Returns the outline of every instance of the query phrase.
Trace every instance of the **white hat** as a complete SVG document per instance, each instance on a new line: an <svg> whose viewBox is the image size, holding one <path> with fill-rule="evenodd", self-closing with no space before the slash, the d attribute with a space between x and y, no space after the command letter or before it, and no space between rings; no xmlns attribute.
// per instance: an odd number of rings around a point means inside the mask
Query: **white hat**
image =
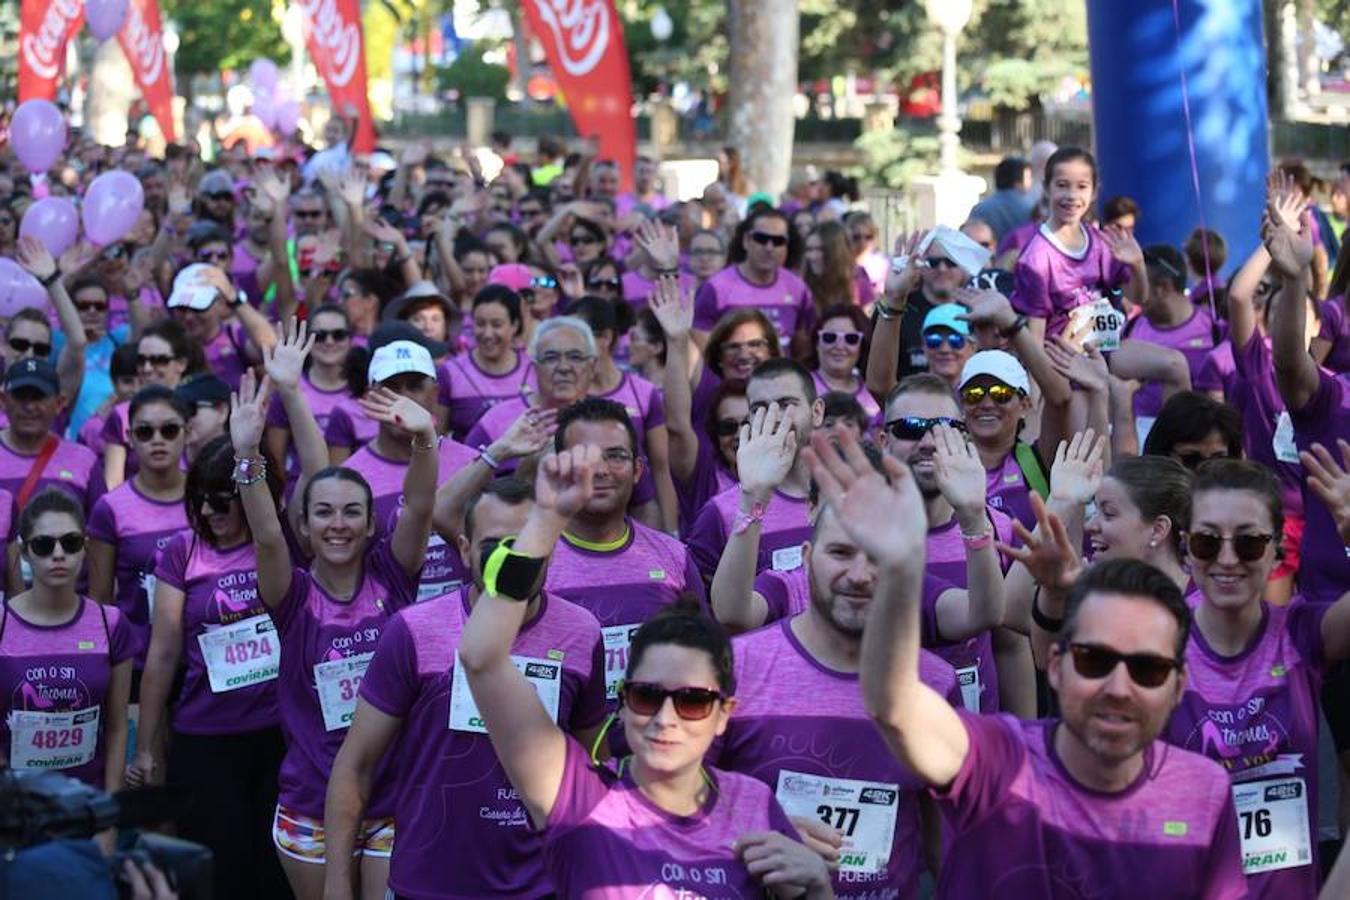
<svg viewBox="0 0 1350 900"><path fill-rule="evenodd" d="M921 255L926 255L931 246L935 245L963 270L968 278L973 278L985 267L991 256L990 250L976 243L962 232L945 225L939 225L929 232L916 251Z"/></svg>
<svg viewBox="0 0 1350 900"><path fill-rule="evenodd" d="M372 383L380 383L399 374L416 373L435 379L436 375L434 363L428 350L421 345L407 340L398 340L380 347L373 354L368 367L368 380Z"/></svg>
<svg viewBox="0 0 1350 900"><path fill-rule="evenodd" d="M207 281L208 274L215 267L202 263L193 263L181 270L175 278L170 296L166 304L168 308L186 308L198 311L204 311L210 308L215 302L219 293L217 288Z"/></svg>
<svg viewBox="0 0 1350 900"><path fill-rule="evenodd" d="M989 376L1008 386L1019 390L1026 394L1030 394L1030 385L1026 371L1014 356L1002 350L988 350L975 353L967 360L962 371L959 387L963 387L978 376Z"/></svg>

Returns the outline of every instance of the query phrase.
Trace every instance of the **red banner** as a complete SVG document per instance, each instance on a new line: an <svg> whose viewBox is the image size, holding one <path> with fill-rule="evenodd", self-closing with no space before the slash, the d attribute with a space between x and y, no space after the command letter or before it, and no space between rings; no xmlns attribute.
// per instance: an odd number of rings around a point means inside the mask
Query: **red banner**
<svg viewBox="0 0 1350 900"><path fill-rule="evenodd" d="M123 26L118 34L118 39L125 56L131 66L136 82L167 141L175 140L172 104L174 93L169 61L164 45L158 0L131 0Z"/></svg>
<svg viewBox="0 0 1350 900"><path fill-rule="evenodd" d="M550 67L564 95L577 130L583 137L597 139L600 156L620 163L624 188L631 188L636 152L636 130L632 110L631 77L621 24L612 0L524 0L523 5L531 30L544 47Z"/></svg>
<svg viewBox="0 0 1350 900"><path fill-rule="evenodd" d="M312 62L325 81L335 114L346 121L357 120L351 150L360 153L369 153L375 149L375 133L367 93L367 78L359 0L297 0L304 15L304 26L307 49Z"/></svg>
<svg viewBox="0 0 1350 900"><path fill-rule="evenodd" d="M84 22L84 0L23 0L22 4L19 49L18 99L20 103L33 99L55 100L59 82L63 73L67 44Z"/></svg>

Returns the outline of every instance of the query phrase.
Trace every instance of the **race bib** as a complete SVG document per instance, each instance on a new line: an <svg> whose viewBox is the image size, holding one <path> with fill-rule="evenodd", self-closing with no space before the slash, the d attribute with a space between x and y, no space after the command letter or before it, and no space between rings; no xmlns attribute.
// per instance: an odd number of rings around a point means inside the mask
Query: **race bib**
<svg viewBox="0 0 1350 900"><path fill-rule="evenodd" d="M607 699L614 700L618 695L618 688L625 675L628 662L628 652L632 637L640 626L636 625L619 625L615 626L602 627L601 631L603 640L606 693Z"/></svg>
<svg viewBox="0 0 1350 900"><path fill-rule="evenodd" d="M1249 875L1307 865L1312 862L1309 828L1306 784L1302 778L1290 777L1236 784L1232 786L1242 850L1244 874Z"/></svg>
<svg viewBox="0 0 1350 900"><path fill-rule="evenodd" d="M1112 351L1120 346L1120 335L1125 323L1125 316L1105 298L1099 298L1091 302L1073 309L1069 314L1069 331L1072 336L1082 342L1092 342L1100 351Z"/></svg>
<svg viewBox="0 0 1350 900"><path fill-rule="evenodd" d="M1276 421L1276 428L1272 438L1272 450L1277 460L1286 463L1299 464L1300 462L1295 442L1294 427L1288 410L1282 410Z"/></svg>
<svg viewBox="0 0 1350 900"><path fill-rule="evenodd" d="M981 686L978 665L955 669L958 680L963 705L967 711L974 713L980 713L980 704Z"/></svg>
<svg viewBox="0 0 1350 900"><path fill-rule="evenodd" d="M891 854L896 824L899 800L899 785L811 775L780 769L777 782L776 798L788 816L818 820L839 832L842 837L840 852L840 870L875 874L884 870Z"/></svg>
<svg viewBox="0 0 1350 900"><path fill-rule="evenodd" d="M224 693L275 679L279 672L280 647L274 624L268 615L262 614L200 634L198 640L206 666L212 693Z"/></svg>
<svg viewBox="0 0 1350 900"><path fill-rule="evenodd" d="M461 586L462 582L458 580L447 580L443 581L436 581L420 582L417 591L416 602L420 603L455 591ZM438 534L433 532L429 538L427 546L429 554L431 548L445 546L447 542Z"/></svg>
<svg viewBox="0 0 1350 900"><path fill-rule="evenodd" d="M349 727L354 716L360 682L373 656L373 651L316 664L314 668L315 682L326 731L340 730Z"/></svg>
<svg viewBox="0 0 1350 900"><path fill-rule="evenodd" d="M792 571L801 567L803 560L802 547L798 545L780 548L772 552L772 569L776 571Z"/></svg>
<svg viewBox="0 0 1350 900"><path fill-rule="evenodd" d="M511 655L512 661L532 685L552 720L557 723L561 690L562 663L549 660ZM456 654L451 687L449 729L459 731L486 734L487 729L472 696L460 659Z"/></svg>
<svg viewBox="0 0 1350 900"><path fill-rule="evenodd" d="M90 763L95 758L99 731L100 708L96 706L82 710L56 713L37 711L11 711L8 723L11 733L10 766L15 769L34 769L53 770L73 768Z"/></svg>

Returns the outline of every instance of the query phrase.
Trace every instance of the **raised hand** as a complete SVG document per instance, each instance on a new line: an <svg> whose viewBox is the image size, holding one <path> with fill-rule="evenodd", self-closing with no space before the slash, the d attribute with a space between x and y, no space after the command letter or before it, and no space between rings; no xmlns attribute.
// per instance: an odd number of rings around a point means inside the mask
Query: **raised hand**
<svg viewBox="0 0 1350 900"><path fill-rule="evenodd" d="M189 216L192 209L191 194L183 181L175 180L170 186L168 192L168 208L171 216Z"/></svg>
<svg viewBox="0 0 1350 900"><path fill-rule="evenodd" d="M1337 442L1343 464L1338 464L1326 447L1315 442L1310 449L1299 454L1300 460L1308 476L1308 486L1328 508L1332 515L1342 540L1350 546L1350 442L1339 438Z"/></svg>
<svg viewBox="0 0 1350 900"><path fill-rule="evenodd" d="M81 239L60 255L59 266L63 273L70 275L83 271L93 263L98 256L98 250L86 239Z"/></svg>
<svg viewBox="0 0 1350 900"><path fill-rule="evenodd" d="M1083 568L1082 560L1073 546L1063 522L1053 513L1047 510L1039 495L1032 492L1030 498L1038 526L1034 534L1030 532L1015 518L1012 522L1013 530L1022 543L1021 547L1014 547L996 540L995 544L998 551L1014 561L1022 563L1034 579L1046 589L1058 592L1068 591Z"/></svg>
<svg viewBox="0 0 1350 900"><path fill-rule="evenodd" d="M338 195L349 208L356 209L361 207L364 203L366 195L366 178L362 172L350 168L343 171L337 179L337 187Z"/></svg>
<svg viewBox="0 0 1350 900"><path fill-rule="evenodd" d="M362 228L375 242L385 242L400 245L407 242L401 232L382 218L375 216L363 221Z"/></svg>
<svg viewBox="0 0 1350 900"><path fill-rule="evenodd" d="M775 489L784 481L791 470L797 451L796 438L790 420L775 403L753 411L749 421L741 425L737 453L737 471L742 492L760 502L767 502Z"/></svg>
<svg viewBox="0 0 1350 900"><path fill-rule="evenodd" d="M941 494L953 508L961 521L982 520L986 518L987 474L978 454L962 433L944 423L934 426L933 434L936 445L934 458L938 488Z"/></svg>
<svg viewBox="0 0 1350 900"><path fill-rule="evenodd" d="M436 435L434 420L430 412L415 400L396 393L380 384L369 389L358 401L367 416L375 421L393 426L417 436L434 440Z"/></svg>
<svg viewBox="0 0 1350 900"><path fill-rule="evenodd" d="M735 840L734 849L749 873L779 897L804 897L812 890L828 889L830 877L823 858L806 846L778 832L750 832Z"/></svg>
<svg viewBox="0 0 1350 900"><path fill-rule="evenodd" d="M123 293L129 299L137 297L144 286L150 281L153 258L153 254L150 248L145 248L135 253L126 268L122 279Z"/></svg>
<svg viewBox="0 0 1350 900"><path fill-rule="evenodd" d="M582 297L585 293L584 282L579 268L573 263L568 262L561 265L558 270L558 281L564 295L570 298Z"/></svg>
<svg viewBox="0 0 1350 900"><path fill-rule="evenodd" d="M644 220L637 227L634 233L635 242L647 255L656 268L666 270L677 269L679 261L679 247L677 233L673 226L666 225L655 220Z"/></svg>
<svg viewBox="0 0 1350 900"><path fill-rule="evenodd" d="M257 170L254 175L253 186L260 194L271 202L274 214L279 210L284 210L291 192L291 187L289 179L283 177L270 167L264 167Z"/></svg>
<svg viewBox="0 0 1350 900"><path fill-rule="evenodd" d="M25 270L40 281L49 278L58 271L57 263L48 250L36 237L28 236L20 239L16 251L16 260Z"/></svg>
<svg viewBox="0 0 1350 900"><path fill-rule="evenodd" d="M265 370L273 385L281 392L297 390L303 371L304 362L314 346L314 337L308 334L308 325L291 317L285 324L279 323L275 326L278 339L274 346L265 352Z"/></svg>
<svg viewBox="0 0 1350 900"><path fill-rule="evenodd" d="M252 371L248 370L242 376L239 391L231 393L231 413L229 424L232 443L237 457L257 457L264 431L269 383L266 377L259 383Z"/></svg>
<svg viewBox="0 0 1350 900"><path fill-rule="evenodd" d="M887 275L884 289L887 296L903 301L918 284L922 270L922 261L918 252L918 248L926 236L926 232L916 231L908 235L902 234L895 241L894 252L896 257ZM903 265L896 265L903 260Z"/></svg>
<svg viewBox="0 0 1350 900"><path fill-rule="evenodd" d="M429 154L429 148L425 142L417 142L406 147L403 151L400 157L400 162L403 167L410 167L420 165L425 162Z"/></svg>
<svg viewBox="0 0 1350 900"><path fill-rule="evenodd" d="M528 408L520 414L503 435L488 447L488 454L498 461L521 458L534 455L545 449L551 441L555 432L558 410Z"/></svg>
<svg viewBox="0 0 1350 900"><path fill-rule="evenodd" d="M1103 460L1106 447L1106 437L1096 435L1092 428L1088 428L1083 432L1075 433L1070 440L1059 443L1051 470L1052 497L1074 504L1084 506L1091 501L1100 485L1103 472Z"/></svg>
<svg viewBox="0 0 1350 900"><path fill-rule="evenodd" d="M539 466L536 481L536 506L554 513L569 520L584 507L592 495L594 473L601 463L601 451L597 445L578 445L560 453L550 453L544 456Z"/></svg>
<svg viewBox="0 0 1350 900"><path fill-rule="evenodd" d="M1000 331L1010 328L1016 319L1016 313L1007 297L993 289L962 288L953 293L954 301L967 307L968 311L956 317L966 321L973 326L989 325Z"/></svg>
<svg viewBox="0 0 1350 900"><path fill-rule="evenodd" d="M1285 278L1299 278L1311 264L1314 252L1308 201L1295 186L1292 177L1276 171L1268 179L1267 204L1261 227L1262 241L1271 256L1273 269Z"/></svg>
<svg viewBox="0 0 1350 900"><path fill-rule="evenodd" d="M926 517L907 513L922 508L922 497L907 466L887 454L882 457L883 472L879 472L864 454L860 445L852 435L843 432L835 442L818 430L811 435L811 445L802 451L824 504L828 504L851 539L876 563L883 566L922 565L927 535Z"/></svg>
<svg viewBox="0 0 1350 900"><path fill-rule="evenodd" d="M687 290L683 289L676 278L658 278L655 289L649 300L649 306L668 340L686 337L692 328L694 313L692 298Z"/></svg>
<svg viewBox="0 0 1350 900"><path fill-rule="evenodd" d="M1090 344L1085 345L1082 353L1077 352L1073 344L1061 335L1047 340L1043 347L1051 364L1060 375L1077 384L1089 392L1100 393L1108 390L1110 376L1106 361L1097 348Z"/></svg>
<svg viewBox="0 0 1350 900"><path fill-rule="evenodd" d="M1131 266L1142 265L1144 260L1143 252L1134 236L1127 230L1119 225L1108 225L1102 232L1103 239L1115 258L1122 263Z"/></svg>

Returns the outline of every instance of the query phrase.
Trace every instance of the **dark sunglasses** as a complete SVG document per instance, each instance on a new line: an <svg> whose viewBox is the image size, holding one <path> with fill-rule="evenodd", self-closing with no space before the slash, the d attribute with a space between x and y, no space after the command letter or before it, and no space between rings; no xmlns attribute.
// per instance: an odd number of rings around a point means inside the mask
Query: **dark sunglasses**
<svg viewBox="0 0 1350 900"><path fill-rule="evenodd" d="M204 502L215 514L225 514L229 512L237 494L233 492L212 492L203 494L198 503L198 509Z"/></svg>
<svg viewBox="0 0 1350 900"><path fill-rule="evenodd" d="M213 251L199 251L196 259L200 262L207 262L228 261L231 255L229 251L225 250L217 250Z"/></svg>
<svg viewBox="0 0 1350 900"><path fill-rule="evenodd" d="M1212 562L1218 558L1224 542L1231 541L1235 555L1243 562L1253 562L1263 557L1274 536L1270 534L1245 533L1228 536L1204 532L1188 532L1186 536L1187 547L1191 557L1204 562Z"/></svg>
<svg viewBox="0 0 1350 900"><path fill-rule="evenodd" d="M625 682L620 689L621 701L632 713L643 716L657 715L668 697L672 699L676 715L683 720L694 721L705 719L713 712L717 703L726 698L718 691L704 688L690 687L668 689L656 684L641 682Z"/></svg>
<svg viewBox="0 0 1350 900"><path fill-rule="evenodd" d="M557 279L551 276L533 276L531 279L531 285L535 287L540 287L548 289L555 289L559 286Z"/></svg>
<svg viewBox="0 0 1350 900"><path fill-rule="evenodd" d="M169 364L174 361L177 357L169 354L138 354L137 358L138 366L143 367L147 365L158 368Z"/></svg>
<svg viewBox="0 0 1350 900"><path fill-rule="evenodd" d="M602 289L619 290L621 287L621 279L617 278L596 278L588 281L586 287L594 289Z"/></svg>
<svg viewBox="0 0 1350 900"><path fill-rule="evenodd" d="M1227 453L1222 453L1212 456L1208 456L1199 452L1190 452L1183 454L1176 455L1176 459L1186 468L1192 471L1196 470L1202 464L1212 459L1226 459L1230 458Z"/></svg>
<svg viewBox="0 0 1350 900"><path fill-rule="evenodd" d="M322 330L314 330L310 332L317 343L323 343L327 342L340 343L349 339L351 334L350 330L338 328L340 329Z"/></svg>
<svg viewBox="0 0 1350 900"><path fill-rule="evenodd" d="M52 347L51 343L34 342L18 337L12 337L8 339L9 346L17 353L26 353L31 350L37 357L45 357L50 354Z"/></svg>
<svg viewBox="0 0 1350 900"><path fill-rule="evenodd" d="M111 261L128 257L132 254L135 245L127 242L122 242L109 245L102 252L102 258Z"/></svg>
<svg viewBox="0 0 1350 900"><path fill-rule="evenodd" d="M870 240L876 236L872 233L864 232L853 232L850 236L851 241L856 244L860 244Z"/></svg>
<svg viewBox="0 0 1350 900"><path fill-rule="evenodd" d="M1082 677L1098 681L1109 676L1120 663L1124 662L1131 680L1141 687L1156 688L1165 683L1169 675L1182 666L1179 661L1170 658L1148 653L1122 654L1110 649L1088 644L1072 643L1067 646L1075 671Z"/></svg>
<svg viewBox="0 0 1350 900"><path fill-rule="evenodd" d="M1000 406L1006 405L1021 393L1017 389L1001 384L995 384L987 387L983 386L970 386L962 389L960 393L963 400L966 404L975 405L981 402L986 396Z"/></svg>
<svg viewBox="0 0 1350 900"><path fill-rule="evenodd" d="M756 231L751 233L752 239L757 243L763 246L771 246L777 248L787 247L788 241L788 237L784 235L772 235Z"/></svg>
<svg viewBox="0 0 1350 900"><path fill-rule="evenodd" d="M236 198L232 191L220 191L205 194L204 196L209 200L221 202L232 201Z"/></svg>
<svg viewBox="0 0 1350 900"><path fill-rule="evenodd" d="M925 259L925 262L929 268L933 268L954 269L959 267L957 263L949 258L945 257L930 257Z"/></svg>
<svg viewBox="0 0 1350 900"><path fill-rule="evenodd" d="M132 428L131 433L135 440L142 443L151 441L157 432L167 441L174 441L183 432L183 427L180 423L168 422L157 426L147 423L137 425Z"/></svg>
<svg viewBox="0 0 1350 900"><path fill-rule="evenodd" d="M108 304L104 302L94 301L73 301L78 312L101 312L108 310Z"/></svg>
<svg viewBox="0 0 1350 900"><path fill-rule="evenodd" d="M34 536L25 542L25 546L34 557L45 558L53 554L58 543L66 554L74 554L83 550L86 542L85 534L78 532L71 532L59 536L43 535Z"/></svg>
<svg viewBox="0 0 1350 900"><path fill-rule="evenodd" d="M541 208L520 207L519 212L520 216L524 218L534 218L542 215L546 212Z"/></svg>
<svg viewBox="0 0 1350 900"><path fill-rule="evenodd" d="M716 437L723 438L734 436L739 432L742 422L734 419L726 418L728 419L719 419L714 422L713 431Z"/></svg>
<svg viewBox="0 0 1350 900"><path fill-rule="evenodd" d="M913 416L906 416L887 422L885 426L888 432L896 439L914 441L919 440L932 429L939 424L946 425L962 433L966 432L966 425L964 421L949 417L928 418Z"/></svg>
<svg viewBox="0 0 1350 900"><path fill-rule="evenodd" d="M591 245L601 243L600 239L590 234L580 234L569 237L569 244L574 247Z"/></svg>
<svg viewBox="0 0 1350 900"><path fill-rule="evenodd" d="M295 209L292 214L294 218L309 219L315 219L323 217L323 210L307 210Z"/></svg>
<svg viewBox="0 0 1350 900"><path fill-rule="evenodd" d="M938 350L946 343L953 351L960 351L965 347L968 338L955 332L940 332L934 331L924 334L924 343L929 349Z"/></svg>
<svg viewBox="0 0 1350 900"><path fill-rule="evenodd" d="M821 331L819 334L819 340L821 344L828 346L834 345L837 341L842 340L847 347L856 347L861 344L863 336L862 332L851 331L847 332Z"/></svg>

